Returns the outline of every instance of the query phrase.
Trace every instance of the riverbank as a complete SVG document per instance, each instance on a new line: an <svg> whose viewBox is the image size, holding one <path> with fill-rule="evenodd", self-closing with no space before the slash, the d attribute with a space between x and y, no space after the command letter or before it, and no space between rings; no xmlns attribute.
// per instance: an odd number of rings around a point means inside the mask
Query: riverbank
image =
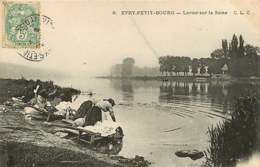
<svg viewBox="0 0 260 167"><path fill-rule="evenodd" d="M0 111L0 167L6 167L11 165L26 166L42 166L57 167L61 166L80 167L98 167L102 166L115 167L136 167L141 164L145 167L149 165L149 162L143 159L143 157L137 156L131 159L118 156L113 156L109 154L104 154L93 150L85 144L76 142L75 141L59 137L57 133L51 133L52 128L46 126L43 122L34 120L29 121L25 119L23 114L21 114L23 107L20 108L16 108L9 110ZM28 93L30 90L32 93L35 86L40 84L47 92L53 96L71 97L74 94L80 93L79 90L71 88L64 88L54 85L52 81L48 81L46 82L21 79L17 80L9 79L0 79L0 89L1 95L0 110L5 107L2 103L7 99L14 97L22 97L23 101L25 101L35 94Z"/></svg>
<svg viewBox="0 0 260 167"><path fill-rule="evenodd" d="M104 79L113 79L122 80L126 79L135 80L151 81L149 80L162 81L168 81L172 80L185 81L189 82L198 81L208 81L210 80L209 76L166 76L168 77L162 76L138 76L126 77L122 77L106 76L98 76L95 78Z"/></svg>
<svg viewBox="0 0 260 167"><path fill-rule="evenodd" d="M220 81L230 81L234 82L245 81L249 81L258 82L260 81L260 77L253 77L255 76L249 77L232 77L228 75L221 75L205 76L201 75L203 76L166 76L168 77L162 76L135 76L129 77L111 76L98 76L95 78L101 79L120 80L125 80L127 79L132 80L151 81L173 81L190 82L201 82Z"/></svg>
<svg viewBox="0 0 260 167"><path fill-rule="evenodd" d="M12 97L22 97L23 102L27 102L32 99L35 95L34 93L34 89L39 85L42 90L44 89L50 98L58 97L62 97L63 99L61 100L66 101L70 101L72 95L80 94L80 90L75 89L73 88L65 87L63 88L59 86L54 84L53 81L29 80L23 78L21 79L0 79L0 103L1 103L8 99Z"/></svg>
<svg viewBox="0 0 260 167"><path fill-rule="evenodd" d="M9 112L4 114L0 114L0 134L0 167L10 167L6 164L11 164L15 166L36 166L61 167L65 166L74 167L99 167L103 166L110 167L136 167L141 164L142 167L147 167L149 163L140 156L130 159L118 156L111 156L113 155L99 153L90 149L88 146L81 143L77 143L67 139L61 138L56 134L48 133L53 130L49 127L45 127L42 123L35 121L28 123L24 121L23 115L20 114L18 109L16 112Z"/></svg>

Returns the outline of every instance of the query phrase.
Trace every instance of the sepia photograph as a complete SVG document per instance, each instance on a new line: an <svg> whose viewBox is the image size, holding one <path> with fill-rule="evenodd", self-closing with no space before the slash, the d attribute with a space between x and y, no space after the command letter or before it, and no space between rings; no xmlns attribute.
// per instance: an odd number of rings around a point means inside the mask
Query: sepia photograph
<svg viewBox="0 0 260 167"><path fill-rule="evenodd" d="M0 0L0 167L260 167L260 0L97 0Z"/></svg>

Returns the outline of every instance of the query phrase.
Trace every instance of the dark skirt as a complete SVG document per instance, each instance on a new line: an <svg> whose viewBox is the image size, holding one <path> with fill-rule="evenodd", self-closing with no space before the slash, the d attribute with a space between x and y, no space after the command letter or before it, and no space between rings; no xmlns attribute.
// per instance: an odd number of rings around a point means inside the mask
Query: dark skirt
<svg viewBox="0 0 260 167"><path fill-rule="evenodd" d="M88 112L90 112L92 108L93 102L89 100L84 102L80 105L80 106L78 110L76 112L74 119L75 120L79 118L85 118L83 117L87 116Z"/></svg>
<svg viewBox="0 0 260 167"><path fill-rule="evenodd" d="M88 113L86 117L85 123L85 127L86 126L92 125L91 126L95 125L95 123L102 120L102 112L100 108L96 106L93 106L93 107Z"/></svg>

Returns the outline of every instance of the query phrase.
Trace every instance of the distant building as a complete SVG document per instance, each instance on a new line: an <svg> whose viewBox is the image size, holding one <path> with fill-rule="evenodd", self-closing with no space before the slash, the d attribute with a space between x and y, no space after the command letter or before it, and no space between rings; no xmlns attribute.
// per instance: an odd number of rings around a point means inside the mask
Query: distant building
<svg viewBox="0 0 260 167"><path fill-rule="evenodd" d="M160 74L159 67L142 67L134 66L132 70L132 76L148 76L146 77L153 76L160 76ZM122 64L116 64L111 67L111 76L114 77L122 77Z"/></svg>
<svg viewBox="0 0 260 167"><path fill-rule="evenodd" d="M221 67L222 74L214 74L212 75L212 79L221 80L230 80L231 78L231 77L228 73L229 69L227 64L224 64L222 68Z"/></svg>
<svg viewBox="0 0 260 167"><path fill-rule="evenodd" d="M160 74L159 67L142 67L134 66L133 71L133 76L149 76L151 77L156 76L160 76Z"/></svg>
<svg viewBox="0 0 260 167"><path fill-rule="evenodd" d="M208 74L208 66L205 66L205 72L206 70L205 74Z"/></svg>
<svg viewBox="0 0 260 167"><path fill-rule="evenodd" d="M224 64L222 68L221 67L222 74L227 74L228 70L228 68L227 64Z"/></svg>
<svg viewBox="0 0 260 167"><path fill-rule="evenodd" d="M121 77L122 75L122 64L117 64L111 67L111 76L114 77Z"/></svg>

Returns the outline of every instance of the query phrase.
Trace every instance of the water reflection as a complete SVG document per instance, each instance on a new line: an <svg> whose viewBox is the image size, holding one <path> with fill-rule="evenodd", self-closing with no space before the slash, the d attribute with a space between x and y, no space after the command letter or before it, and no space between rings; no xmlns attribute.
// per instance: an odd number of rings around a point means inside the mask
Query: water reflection
<svg viewBox="0 0 260 167"><path fill-rule="evenodd" d="M153 91L153 95L159 97L157 102L162 106L167 102L167 106L173 105L177 110L171 110L171 112L178 112L184 114L187 108L191 114L191 112L199 111L221 112L222 116L227 116L235 119L232 121L225 121L217 126L210 126L212 133L208 133L211 140L210 141L211 160L213 161L210 166L235 166L238 159L245 159L250 157L255 151L260 151L258 142L260 138L259 119L258 108L249 107L252 100L247 99L247 100L239 104L236 102L237 98L242 96L245 97L253 96L258 97L260 92L260 82L188 82L170 81L166 82L152 81L133 81L127 83L131 85L132 94L137 98L142 93L143 89ZM122 84L121 87L114 88L123 92L128 90L122 88ZM192 115L195 121L201 120L193 115ZM237 113L233 112L237 110L242 111ZM212 108L208 108L208 104L212 106ZM244 113L255 113L250 115ZM255 105L254 107L259 107L259 105ZM138 104L139 101L135 103Z"/></svg>
<svg viewBox="0 0 260 167"><path fill-rule="evenodd" d="M126 80L113 80L113 82L111 82L112 86L113 87L117 90L121 90L122 96L124 101L134 101L134 91L133 87L132 80L124 79Z"/></svg>
<svg viewBox="0 0 260 167"><path fill-rule="evenodd" d="M218 104L222 104L223 108L223 112L225 113L228 111L228 107L231 107L234 102L234 98L237 97L242 96L246 96L259 93L259 83L236 82L232 83L226 82L212 82L206 83L186 82L164 82L160 85L160 89L159 100L162 102L166 100L170 101L176 99L176 97L181 95L184 96L191 96L194 98L199 95L202 97L204 96L210 99L211 105ZM186 100L188 100L187 97Z"/></svg>
<svg viewBox="0 0 260 167"><path fill-rule="evenodd" d="M155 89L159 89L159 94L157 95L159 98L159 102L173 102L173 100L179 97L191 97L182 99L188 101L192 99L201 98L205 98L210 100L211 105L217 105L221 104L223 108L223 112L226 113L228 109L234 102L234 97L244 96L259 93L260 89L260 83L255 82L249 83L251 82L213 82L215 81L209 82L191 82L169 81L165 82L155 81L146 81L124 80L111 80L111 84L114 89L122 93L123 100L128 101L134 101L135 91L141 88L148 89L150 88Z"/></svg>
<svg viewBox="0 0 260 167"><path fill-rule="evenodd" d="M187 82L177 82L179 81L174 82L170 81L171 82L162 82L161 86L160 87L160 95L162 95L162 96L159 96L163 99L165 99L164 95L168 94L167 95L166 97L171 98L173 98L173 95L177 95L188 96L193 95L191 96L202 95L206 95L208 92L209 83L205 83Z"/></svg>
<svg viewBox="0 0 260 167"><path fill-rule="evenodd" d="M98 152L111 155L118 155L121 150L122 150L123 146L123 139L114 140L108 139L103 139L103 141L99 141L95 144L96 145L92 147L92 149Z"/></svg>

